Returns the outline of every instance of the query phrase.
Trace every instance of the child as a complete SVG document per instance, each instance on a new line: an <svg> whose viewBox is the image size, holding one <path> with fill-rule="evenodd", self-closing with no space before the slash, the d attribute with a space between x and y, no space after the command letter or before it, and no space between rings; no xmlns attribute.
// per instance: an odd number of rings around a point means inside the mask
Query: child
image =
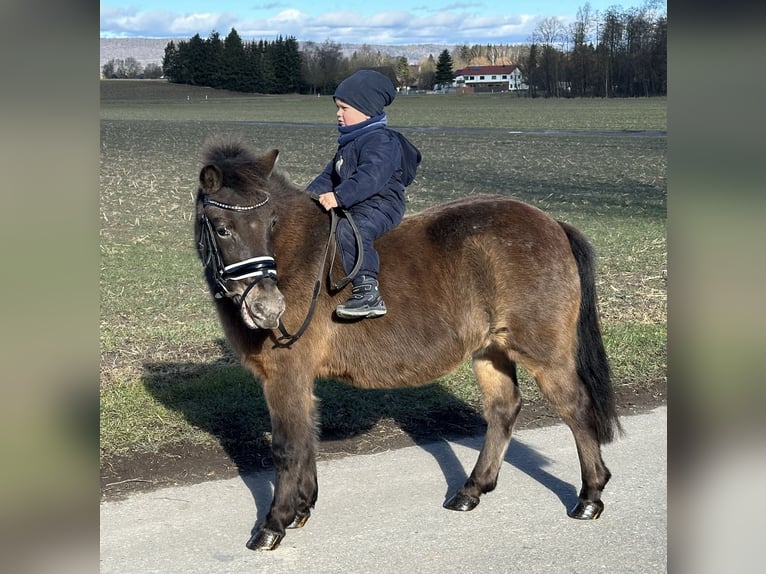
<svg viewBox="0 0 766 574"><path fill-rule="evenodd" d="M380 294L377 278L379 270L379 257L373 245L374 240L401 223L405 210L404 189L410 182L403 172L402 147L399 134L387 128L387 117L383 109L395 99L396 91L390 79L376 70L359 70L341 82L334 94L339 133L338 148L332 161L328 163L323 172L308 185L306 190L318 194L319 203L327 210L339 207L346 209L355 221L362 239L363 259L359 272L352 280L352 295L347 301L336 308L336 314L343 318L357 318L378 317L386 314L386 306ZM356 242L348 219L340 218L337 225L336 238L345 274L350 273L356 260ZM405 171L414 171L416 163Z"/></svg>

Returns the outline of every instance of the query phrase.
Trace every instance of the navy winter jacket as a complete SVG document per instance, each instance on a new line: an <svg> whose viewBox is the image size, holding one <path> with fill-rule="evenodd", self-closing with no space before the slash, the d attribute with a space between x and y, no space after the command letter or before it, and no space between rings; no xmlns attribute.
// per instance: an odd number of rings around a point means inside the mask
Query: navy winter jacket
<svg viewBox="0 0 766 574"><path fill-rule="evenodd" d="M347 132L342 127L338 148L334 157L320 174L307 186L306 190L320 194L334 191L340 206L353 212L365 213L369 217L374 217L378 214L387 216L393 225L397 225L401 220L405 211L404 185L402 181L402 151L398 136L386 128L385 114L381 114L355 126L348 126L354 129Z"/></svg>

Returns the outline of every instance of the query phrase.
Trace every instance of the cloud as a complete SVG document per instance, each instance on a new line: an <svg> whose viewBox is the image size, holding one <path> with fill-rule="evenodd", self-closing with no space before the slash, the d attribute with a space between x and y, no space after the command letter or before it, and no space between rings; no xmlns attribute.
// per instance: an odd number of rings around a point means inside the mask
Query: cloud
<svg viewBox="0 0 766 574"><path fill-rule="evenodd" d="M278 23L303 23L308 20L308 16L296 9L287 9L280 12L275 16L269 20L269 22Z"/></svg>
<svg viewBox="0 0 766 574"><path fill-rule="evenodd" d="M164 10L140 12L131 9L117 8L106 8L101 11L100 22L101 32L113 36L136 36L159 37L192 36L197 33L206 37L212 30L227 30L239 19L235 14L227 13L201 13L179 14Z"/></svg>
<svg viewBox="0 0 766 574"><path fill-rule="evenodd" d="M371 16L365 16L352 10L327 12L314 18L297 9L287 8L268 18L241 19L233 13L221 12L202 12L181 14L163 10L141 11L133 9L104 7L101 11L101 35L105 37L171 37L188 38L197 33L206 38L213 30L225 35L234 27L244 39L272 38L280 35L294 37L301 41L323 42L329 39L337 43L408 44L422 43L471 44L489 41L500 43L527 42L541 17L517 16L466 15L447 10L416 16L407 11L381 11Z"/></svg>

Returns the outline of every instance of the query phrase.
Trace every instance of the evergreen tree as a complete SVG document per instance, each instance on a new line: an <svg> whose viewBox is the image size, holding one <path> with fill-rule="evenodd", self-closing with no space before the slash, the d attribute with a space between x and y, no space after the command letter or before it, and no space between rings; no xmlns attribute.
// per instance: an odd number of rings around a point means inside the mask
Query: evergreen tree
<svg viewBox="0 0 766 574"><path fill-rule="evenodd" d="M242 90L246 92L257 92L261 91L261 55L258 49L258 45L254 42L249 42L244 45L245 59L244 70L242 76Z"/></svg>
<svg viewBox="0 0 766 574"><path fill-rule="evenodd" d="M199 79L199 83L202 85L218 88L224 87L224 80L222 72L224 48L219 32L213 31L205 42L203 75Z"/></svg>
<svg viewBox="0 0 766 574"><path fill-rule="evenodd" d="M200 80L206 76L206 69L207 63L205 58L206 54L205 41L202 40L199 34L195 34L188 42L179 42L179 58L182 68L182 74L184 83L195 85L203 85Z"/></svg>
<svg viewBox="0 0 766 574"><path fill-rule="evenodd" d="M436 66L435 83L441 86L442 88L451 86L454 80L453 71L453 63L452 58L448 50L444 49L439 55Z"/></svg>
<svg viewBox="0 0 766 574"><path fill-rule="evenodd" d="M258 44L257 52L259 56L260 75L259 78L259 92L267 94L271 94L275 93L275 72L273 58L273 51L271 45L267 42L261 40Z"/></svg>
<svg viewBox="0 0 766 574"><path fill-rule="evenodd" d="M525 68L526 68L526 74L525 81L528 86L529 95L532 97L537 97L537 88L540 80L539 77L538 52L538 46L534 42L530 47L528 56Z"/></svg>
<svg viewBox="0 0 766 574"><path fill-rule="evenodd" d="M269 51L274 74L273 79L272 93L278 93L280 94L297 92L301 84L301 61L297 41L293 38L283 39L280 35L275 42L271 44Z"/></svg>
<svg viewBox="0 0 766 574"><path fill-rule="evenodd" d="M176 82L179 81L179 74L178 51L172 39L165 47L164 56L162 62L162 67L163 73L168 80L172 82Z"/></svg>
<svg viewBox="0 0 766 574"><path fill-rule="evenodd" d="M221 60L221 87L231 90L238 91L247 91L247 66L244 43L236 30L233 27L223 42L223 52Z"/></svg>
<svg viewBox="0 0 766 574"><path fill-rule="evenodd" d="M285 41L284 50L285 48L285 60L286 60L289 78L286 84L289 93L295 93L299 92L304 84L303 75L302 57L299 43L295 37L288 37Z"/></svg>

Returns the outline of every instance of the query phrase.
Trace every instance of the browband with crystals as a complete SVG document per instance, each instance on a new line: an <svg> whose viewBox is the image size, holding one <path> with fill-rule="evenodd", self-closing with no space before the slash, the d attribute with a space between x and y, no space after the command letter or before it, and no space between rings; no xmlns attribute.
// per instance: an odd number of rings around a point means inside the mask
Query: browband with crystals
<svg viewBox="0 0 766 574"><path fill-rule="evenodd" d="M269 201L270 197L267 193L266 197L260 202L256 204L243 206L244 205L230 204L216 201L210 198L206 195L203 198L203 205L210 205L224 209L234 211L249 211L263 206Z"/></svg>

